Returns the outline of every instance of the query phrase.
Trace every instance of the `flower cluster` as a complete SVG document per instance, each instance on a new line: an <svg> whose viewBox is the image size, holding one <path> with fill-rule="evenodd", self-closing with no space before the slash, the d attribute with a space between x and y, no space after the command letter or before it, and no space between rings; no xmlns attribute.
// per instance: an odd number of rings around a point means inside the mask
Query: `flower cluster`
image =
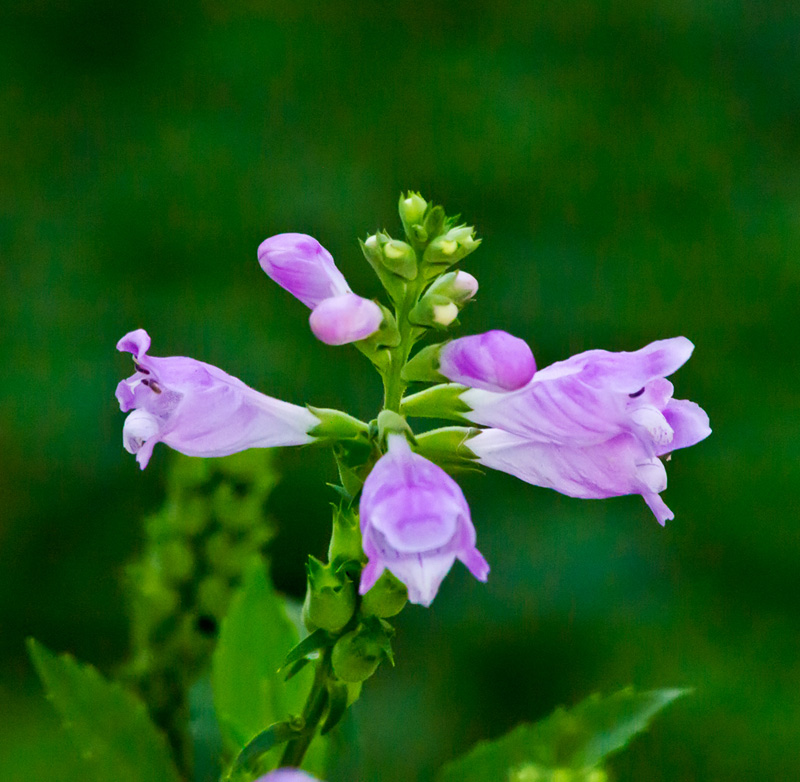
<svg viewBox="0 0 800 782"><path fill-rule="evenodd" d="M659 495L666 488L665 455L698 442L710 433L707 415L693 402L673 399L673 386L666 378L688 360L694 345L683 337L657 341L633 353L591 350L538 370L530 347L523 340L498 330L429 345L411 355L414 345L429 333L435 335L452 326L479 288L474 276L451 268L479 246L473 230L446 217L443 209L412 193L399 199L405 241L380 231L361 242L361 250L385 288L395 311L353 293L329 252L310 236L288 233L267 238L258 249L259 263L269 277L311 309L310 330L329 346L353 343L371 360L385 381L384 411L372 424L358 422L343 414L302 407L264 395L213 366L185 357L156 358L148 355L150 339L142 328L125 336L116 347L133 355L136 373L119 384L116 394L122 410L129 413L123 428L123 443L144 469L158 441L191 456L221 456L249 448L332 442L350 504L357 505L363 548L359 593L366 599L385 582L385 570L405 585L411 602L428 606L457 558L480 580L485 582L490 568L476 547L476 534L464 494L444 468L476 463L577 498L601 498L640 493L661 524L673 516ZM414 436L405 418L448 418L462 425ZM413 395L403 396L412 381L428 385ZM351 597L341 627L356 609Z"/></svg>

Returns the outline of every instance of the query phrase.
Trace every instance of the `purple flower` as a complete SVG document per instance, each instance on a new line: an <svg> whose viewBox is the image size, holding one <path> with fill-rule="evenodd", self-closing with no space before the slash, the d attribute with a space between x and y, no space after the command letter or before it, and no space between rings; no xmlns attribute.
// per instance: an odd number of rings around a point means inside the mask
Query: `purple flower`
<svg viewBox="0 0 800 782"><path fill-rule="evenodd" d="M511 391L519 389L530 381L537 369L531 349L524 341L501 330L493 330L485 333L460 338L446 344L441 350L439 372L451 381L476 388L492 391Z"/></svg>
<svg viewBox="0 0 800 782"><path fill-rule="evenodd" d="M312 309L326 298L352 293L344 277L336 266L330 253L311 236L295 233L283 233L269 238L262 242L258 249L258 256L261 267L271 279Z"/></svg>
<svg viewBox="0 0 800 782"><path fill-rule="evenodd" d="M412 452L403 434L389 434L388 452L378 461L364 484L360 505L360 520L364 551L369 560L361 575L360 594L366 594L386 568L408 587L409 601L427 606L432 602L442 581L456 559L460 559L477 579L486 581L489 570L488 564L475 546L475 532L467 503L459 485L440 468L421 456Z"/></svg>
<svg viewBox="0 0 800 782"><path fill-rule="evenodd" d="M284 767L275 770L255 780L255 782L319 782L316 778L299 769Z"/></svg>
<svg viewBox="0 0 800 782"><path fill-rule="evenodd" d="M142 469L146 467L156 443L161 441L185 455L209 457L223 456L254 447L269 447L304 444L313 441L308 432L319 424L320 420L305 408L275 399L258 392L214 366L186 357L152 357L147 355L151 339L145 330L139 329L129 333L118 342L116 349L133 353L136 373L117 384L116 395L123 413L130 411L123 428L123 442L126 449L135 455Z"/></svg>
<svg viewBox="0 0 800 782"><path fill-rule="evenodd" d="M500 394L470 389L460 396L473 410L465 416L474 422L492 427L471 439L468 445L483 465L510 473L532 484L549 487L572 497L601 498L636 493L641 494L661 524L674 516L658 494L666 488L666 472L659 457L699 442L711 433L707 414L694 402L672 399L673 385L664 378L678 369L690 357L694 345L684 337L655 342L633 353L590 350L539 371L528 385L516 392Z"/></svg>
<svg viewBox="0 0 800 782"><path fill-rule="evenodd" d="M376 303L352 293L337 296L325 299L314 308L309 319L311 330L319 340L330 345L341 345L357 341L368 337L380 328L384 318L382 311Z"/></svg>

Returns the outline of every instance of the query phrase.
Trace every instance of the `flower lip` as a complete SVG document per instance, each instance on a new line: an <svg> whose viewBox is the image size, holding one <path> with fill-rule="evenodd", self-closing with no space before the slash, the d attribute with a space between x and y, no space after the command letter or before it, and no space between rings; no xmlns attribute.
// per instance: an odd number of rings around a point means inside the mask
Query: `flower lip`
<svg viewBox="0 0 800 782"><path fill-rule="evenodd" d="M364 551L369 561L361 576L360 593L365 595L386 568L408 587L409 601L427 606L434 598L439 586L456 559L460 559L479 580L486 581L489 569L485 560L475 547L475 531L471 521L469 508L459 486L439 467L412 451L404 435L391 433L388 438L388 452L378 461L365 482L360 505L360 518Z"/></svg>

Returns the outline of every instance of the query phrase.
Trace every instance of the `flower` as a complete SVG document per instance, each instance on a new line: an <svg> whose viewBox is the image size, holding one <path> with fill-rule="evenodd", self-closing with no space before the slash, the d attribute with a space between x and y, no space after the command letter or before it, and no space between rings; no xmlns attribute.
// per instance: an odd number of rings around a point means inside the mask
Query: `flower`
<svg viewBox="0 0 800 782"><path fill-rule="evenodd" d="M666 472L659 457L699 442L711 433L707 414L694 402L672 399L673 385L664 377L676 371L691 355L694 345L683 336L655 342L633 353L590 350L538 371L524 389L504 394L471 389L459 396L472 410L463 415L471 421L495 428L479 433L467 443L483 465L510 473L532 484L549 487L572 497L599 498L640 493L661 524L674 516L658 494L666 488Z"/></svg>
<svg viewBox="0 0 800 782"><path fill-rule="evenodd" d="M351 293L325 299L314 308L309 319L310 326L315 336L321 341L330 345L342 345L366 338L379 329L383 321L384 316L379 306L374 302Z"/></svg>
<svg viewBox="0 0 800 782"><path fill-rule="evenodd" d="M261 267L271 279L313 310L323 299L352 293L343 275L336 266L330 253L314 238L305 234L291 233L283 233L271 237L262 242L258 249L258 256Z"/></svg>
<svg viewBox="0 0 800 782"><path fill-rule="evenodd" d="M133 353L136 373L117 384L116 395L122 412L130 412L123 427L123 446L136 457L142 469L147 466L155 444L160 441L185 455L209 457L223 456L254 447L269 447L306 444L314 439L309 434L321 421L307 409L262 394L214 366L188 357L154 357L146 355L151 342L146 330L138 329L127 334L117 343L117 350Z"/></svg>
<svg viewBox="0 0 800 782"><path fill-rule="evenodd" d="M537 369L531 349L524 341L501 330L493 330L480 334L460 338L445 344L439 355L439 372L453 382L490 391L510 391L519 389L530 381Z"/></svg>
<svg viewBox="0 0 800 782"><path fill-rule="evenodd" d="M275 770L257 779L255 782L319 782L316 778L299 769L295 768L283 767Z"/></svg>
<svg viewBox="0 0 800 782"><path fill-rule="evenodd" d="M488 564L475 546L475 533L467 503L459 485L440 468L423 457L412 452L403 434L390 434L388 438L388 452L378 461L365 482L360 503L360 519L364 551L369 560L362 573L359 592L363 595L373 586L386 568L407 586L410 602L428 606L432 602L443 579L458 558L478 580L486 581L489 570Z"/></svg>

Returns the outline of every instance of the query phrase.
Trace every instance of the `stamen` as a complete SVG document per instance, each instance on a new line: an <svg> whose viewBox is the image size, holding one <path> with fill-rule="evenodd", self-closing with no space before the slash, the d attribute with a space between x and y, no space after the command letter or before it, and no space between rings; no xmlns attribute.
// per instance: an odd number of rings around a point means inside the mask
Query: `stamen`
<svg viewBox="0 0 800 782"><path fill-rule="evenodd" d="M133 361L135 369L135 370L144 374L150 374L150 371L138 364L135 359Z"/></svg>
<svg viewBox="0 0 800 782"><path fill-rule="evenodd" d="M162 390L155 380L150 380L149 382L149 386L153 392L157 394L161 394Z"/></svg>
<svg viewBox="0 0 800 782"><path fill-rule="evenodd" d="M644 393L646 387L642 387L641 389L633 393L630 393L629 396L631 398L636 398L640 396Z"/></svg>

